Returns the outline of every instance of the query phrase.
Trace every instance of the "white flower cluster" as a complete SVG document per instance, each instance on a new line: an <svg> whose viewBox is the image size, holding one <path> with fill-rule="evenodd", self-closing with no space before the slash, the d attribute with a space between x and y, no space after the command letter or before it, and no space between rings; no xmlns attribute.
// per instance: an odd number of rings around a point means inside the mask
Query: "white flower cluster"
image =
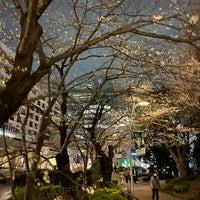
<svg viewBox="0 0 200 200"><path fill-rule="evenodd" d="M189 23L194 25L195 24L196 24L199 19L199 15L197 14L195 15L190 15L192 16L188 15L187 16L189 20Z"/></svg>
<svg viewBox="0 0 200 200"><path fill-rule="evenodd" d="M163 16L159 15L154 15L152 16L152 20L154 23L158 23L161 19L162 21Z"/></svg>
<svg viewBox="0 0 200 200"><path fill-rule="evenodd" d="M5 22L1 20L0 21L0 28L1 30L5 28Z"/></svg>

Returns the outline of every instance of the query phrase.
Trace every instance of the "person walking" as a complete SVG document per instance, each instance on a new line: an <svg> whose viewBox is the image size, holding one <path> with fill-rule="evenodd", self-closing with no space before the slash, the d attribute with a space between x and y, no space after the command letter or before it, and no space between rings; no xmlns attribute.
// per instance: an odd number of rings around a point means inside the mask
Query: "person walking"
<svg viewBox="0 0 200 200"><path fill-rule="evenodd" d="M137 183L137 173L136 169L133 169L133 180L136 185Z"/></svg>
<svg viewBox="0 0 200 200"><path fill-rule="evenodd" d="M154 200L154 199L156 195L156 200L159 200L159 195L160 183L158 175L155 173L154 173L152 177L151 175L150 181L150 185L152 189L152 200Z"/></svg>
<svg viewBox="0 0 200 200"><path fill-rule="evenodd" d="M130 173L129 175L129 170L126 169L124 172L125 181L127 184L129 179Z"/></svg>

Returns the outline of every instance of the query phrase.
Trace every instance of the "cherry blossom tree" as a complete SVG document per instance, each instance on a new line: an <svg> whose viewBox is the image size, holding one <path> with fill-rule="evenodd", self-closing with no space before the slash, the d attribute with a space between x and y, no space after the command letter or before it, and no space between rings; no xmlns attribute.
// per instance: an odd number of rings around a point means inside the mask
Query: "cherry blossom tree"
<svg viewBox="0 0 200 200"><path fill-rule="evenodd" d="M151 112L150 116L146 118L150 132L148 136L149 142L147 142L151 145L155 144L156 145L164 144L167 148L172 156L176 164L181 176L184 177L189 174L189 168L188 164L190 159L190 147L196 138L195 135L199 133L199 94L199 78L198 74L199 68L199 62L195 54L190 52L184 52L184 54L182 50L183 55L175 58L168 63L168 67L164 69L169 72L166 76L168 77L168 81L162 84L162 87L158 87L152 94L154 105ZM152 137L153 134L156 137Z"/></svg>
<svg viewBox="0 0 200 200"><path fill-rule="evenodd" d="M168 78L180 72L181 68L176 68L176 65L170 65L174 60L173 52L178 51L179 45L184 43L190 45L191 49L196 51L198 56L199 48L198 43L200 39L196 26L199 22L199 16L197 10L198 2L192 0L187 2L171 0L165 2L157 1L151 6L145 1L119 0L121 1L86 1L78 0L67 2L62 0L58 1L47 0L25 1L14 0L13 2L9 1L1 1L0 10L7 14L2 16L1 26L2 39L0 46L11 65L9 72L3 81L0 90L0 125L2 125L18 110L20 106L27 104L29 100L28 96L30 92L36 84L41 83L42 78L46 78L47 74L54 72L56 67L61 69L60 83L54 96L62 95L63 99L68 98L68 89L67 84L71 83L73 78L78 75L90 72L94 74L96 70L104 69L116 78L126 78L127 81L131 80L130 85L135 84L130 90L135 92L141 87L144 82L150 82L159 89L162 82L168 82ZM61 134L63 136L62 147L58 155L64 154L68 146L68 140L77 126L77 122L80 120L85 108L80 110L79 114L72 124L70 132L65 136L67 128L65 125L66 119L62 121L63 123ZM50 106L44 116L44 120L37 138L36 161L33 166L36 170L41 147L43 143L44 136L44 132L48 122L47 118L50 112ZM14 52L14 59L9 58L10 53L4 44L10 47ZM63 100L63 115L66 115L65 110L65 103ZM176 80L176 92L180 91ZM30 187L27 192L31 191L32 186L30 183ZM32 199L28 195L26 199ZM93 97L98 94L94 92ZM107 69L111 64L112 68ZM6 64L3 69L7 69ZM175 101L175 97L170 99ZM52 103L57 99L52 99ZM8 25L12 23L12 27ZM172 108L176 108L175 104Z"/></svg>
<svg viewBox="0 0 200 200"><path fill-rule="evenodd" d="M13 67L10 78L6 82L0 93L0 100L1 111L0 124L2 124L23 104L33 86L37 83L51 70L53 65L63 60L69 61L76 58L76 63L85 60L95 56L100 57L100 61L109 57L108 49L116 49L111 53L116 53L120 51L125 56L136 58L136 56L141 55L139 50L142 44L146 42L146 52L148 48L148 42L155 42L156 39L174 42L181 42L189 43L197 48L196 43L199 39L198 35L189 34L190 36L181 33L185 23L197 23L198 15L193 16L191 14L195 8L190 0L185 6L184 2L174 1L170 1L165 4L158 1L152 7L144 2L132 1L104 1L100 2L88 1L75 1L68 3L61 1L60 2L47 0L43 1L18 1L16 0L12 2L6 1L1 2L1 9L4 9L4 13L10 14L9 21L5 21L1 22L4 33L4 41L10 45L13 41L12 47L15 51L15 58L13 62ZM9 32L9 23L14 23L15 30ZM131 48L131 55L126 54ZM191 9L187 11L188 6L189 4ZM180 12L182 6L184 13ZM190 18L186 19L187 13ZM96 67L101 64L95 63ZM169 9L165 6L169 4ZM165 27L168 31L164 31ZM14 39L18 42L15 43Z"/></svg>

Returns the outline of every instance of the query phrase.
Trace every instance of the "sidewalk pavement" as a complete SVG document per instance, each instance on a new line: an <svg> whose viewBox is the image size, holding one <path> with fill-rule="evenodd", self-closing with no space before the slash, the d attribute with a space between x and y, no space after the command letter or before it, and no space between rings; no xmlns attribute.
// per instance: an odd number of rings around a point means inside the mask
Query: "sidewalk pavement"
<svg viewBox="0 0 200 200"><path fill-rule="evenodd" d="M151 200L152 198L152 192L149 181L145 182L141 181L137 181L137 184L134 183L133 188L133 195L136 199L141 200ZM117 178L119 182L120 187L121 187L124 192L130 191L130 182L129 185L129 189L128 187L123 176L119 176L118 174L114 173L113 172L113 177ZM159 191L159 200L182 200L178 198L177 198L165 193ZM160 180L160 184L163 184L162 180L161 182Z"/></svg>
<svg viewBox="0 0 200 200"><path fill-rule="evenodd" d="M134 184L133 187L134 195L137 199L142 200L151 200L152 196L152 192L151 188L149 184L149 182L137 182L137 184ZM165 193L163 193L159 191L159 200L179 200L181 199L177 198Z"/></svg>
<svg viewBox="0 0 200 200"><path fill-rule="evenodd" d="M9 185L7 184L0 184L0 200L8 200L11 196L11 190Z"/></svg>

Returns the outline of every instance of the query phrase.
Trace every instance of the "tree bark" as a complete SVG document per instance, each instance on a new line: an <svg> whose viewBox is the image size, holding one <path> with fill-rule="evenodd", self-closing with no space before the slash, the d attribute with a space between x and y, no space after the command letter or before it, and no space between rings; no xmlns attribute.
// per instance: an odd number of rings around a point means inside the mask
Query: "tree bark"
<svg viewBox="0 0 200 200"><path fill-rule="evenodd" d="M68 147L68 141L66 147L62 152L59 152L56 156L57 167L60 173L59 180L63 187L69 187L72 183L70 179L72 177L72 173L70 169L70 163L67 145ZM67 115L67 99L68 95L67 92L63 92L65 93L62 93L62 100L60 108L61 108L62 120L60 123L59 129L60 137L60 146L62 147L64 144L66 139L68 126L66 117ZM59 70L61 78L63 75L63 67L62 70ZM64 89L64 82L62 86Z"/></svg>
<svg viewBox="0 0 200 200"><path fill-rule="evenodd" d="M98 155L100 162L100 166L101 172L103 179L104 183L105 182L111 181L112 175L112 171L113 169L112 164L113 164L112 160L114 156L113 150L113 146L108 146L108 156L102 151L100 143L95 144L96 152Z"/></svg>
<svg viewBox="0 0 200 200"><path fill-rule="evenodd" d="M41 149L43 145L45 135L45 131L48 125L49 121L49 114L54 103L52 103L56 100L52 100L52 101L44 114L42 118L39 131L37 137L36 147L34 152L33 153L33 157L32 157L30 162L32 163L31 166L31 171L30 169L26 175L26 186L25 191L24 200L32 200L32 197L35 184L35 179L37 171L38 164L40 160L40 155Z"/></svg>
<svg viewBox="0 0 200 200"><path fill-rule="evenodd" d="M33 55L36 48L38 42L42 33L42 29L40 25L36 22L35 23L32 27L32 31L29 37L28 44L25 45L29 48L24 48L27 50L22 53L21 53L19 48L20 44L19 45L16 53L14 65L12 72L12 75L9 81L7 82L6 87L0 94L0 100L1 98L0 104L1 110L0 121L0 125L7 121L10 116L12 116L23 103L24 99L26 99L31 89L32 89L36 82L38 82L43 76L43 74L38 74L37 77L33 77L32 73L32 69ZM26 21L26 14L23 15L21 22L22 26L22 30L21 37L23 37L23 32Z"/></svg>
<svg viewBox="0 0 200 200"><path fill-rule="evenodd" d="M185 146L178 146L168 147L169 151L173 158L176 163L177 168L180 173L180 177L187 177L189 173L187 165L188 165L187 162L187 158L186 154L188 147L187 149L187 145Z"/></svg>
<svg viewBox="0 0 200 200"><path fill-rule="evenodd" d="M32 200L33 190L35 185L34 180L33 173L32 175L30 171L27 175L26 173L26 182L25 189L24 200Z"/></svg>
<svg viewBox="0 0 200 200"><path fill-rule="evenodd" d="M70 187L72 184L71 177L72 179L72 173L70 169L70 165L69 156L66 150L66 154L65 152L64 154L58 153L56 156L57 167L59 171L60 175L59 176L59 182L60 182L62 186L66 187Z"/></svg>
<svg viewBox="0 0 200 200"><path fill-rule="evenodd" d="M30 158L32 163L31 166L31 170L29 170L26 174L26 182L25 189L24 200L32 200L33 198L33 192L35 185L35 179L37 171L37 166L39 162L40 158L40 155L37 155L37 152L34 152L32 158Z"/></svg>

